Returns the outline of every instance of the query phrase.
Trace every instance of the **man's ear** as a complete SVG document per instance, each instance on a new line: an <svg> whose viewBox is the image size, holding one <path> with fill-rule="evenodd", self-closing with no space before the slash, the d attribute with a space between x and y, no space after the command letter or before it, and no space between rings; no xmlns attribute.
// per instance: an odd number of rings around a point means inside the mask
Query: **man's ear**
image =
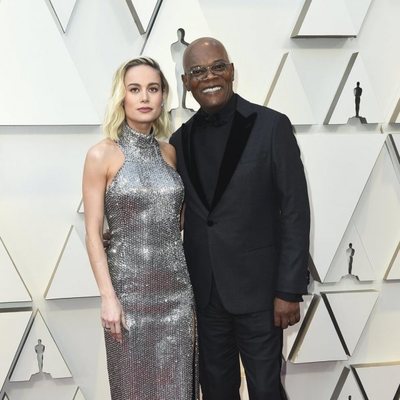
<svg viewBox="0 0 400 400"><path fill-rule="evenodd" d="M234 63L232 63L232 81L234 81L235 76Z"/></svg>
<svg viewBox="0 0 400 400"><path fill-rule="evenodd" d="M190 86L190 81L187 75L186 74L182 74L181 77L183 83L185 87L186 91L190 92L191 91Z"/></svg>

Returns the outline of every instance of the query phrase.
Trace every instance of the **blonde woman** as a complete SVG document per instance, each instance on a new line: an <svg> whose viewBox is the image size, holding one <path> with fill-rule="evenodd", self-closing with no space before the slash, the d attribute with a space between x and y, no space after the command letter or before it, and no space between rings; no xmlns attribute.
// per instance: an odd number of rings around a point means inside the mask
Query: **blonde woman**
<svg viewBox="0 0 400 400"><path fill-rule="evenodd" d="M196 333L193 295L180 236L180 215L184 194L182 180L175 170L175 152L172 146L156 139L168 133L168 116L164 106L168 93L168 84L158 64L152 58L140 57L125 63L116 72L104 125L106 138L89 150L85 163L83 181L87 250L101 296L101 321L104 329L111 396L113 400L191 400L197 398L196 357ZM109 225L111 240L106 252L103 248L102 238L104 214Z"/></svg>

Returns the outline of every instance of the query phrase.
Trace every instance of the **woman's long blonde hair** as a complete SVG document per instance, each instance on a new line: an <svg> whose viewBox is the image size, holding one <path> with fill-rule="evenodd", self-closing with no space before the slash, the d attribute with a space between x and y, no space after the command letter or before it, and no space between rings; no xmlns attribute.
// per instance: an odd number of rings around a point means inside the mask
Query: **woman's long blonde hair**
<svg viewBox="0 0 400 400"><path fill-rule="evenodd" d="M145 65L152 67L160 74L161 81L161 85L164 101L166 104L169 91L169 85L158 63L153 59L149 57L138 57L127 62L120 66L116 72L113 79L111 96L107 106L103 127L105 133L107 137L113 140L117 140L125 121L125 111L123 105L126 92L124 81L126 73L131 68L136 66ZM162 106L161 115L154 121L153 125L154 133L157 138L168 137L170 133L170 119L166 107Z"/></svg>

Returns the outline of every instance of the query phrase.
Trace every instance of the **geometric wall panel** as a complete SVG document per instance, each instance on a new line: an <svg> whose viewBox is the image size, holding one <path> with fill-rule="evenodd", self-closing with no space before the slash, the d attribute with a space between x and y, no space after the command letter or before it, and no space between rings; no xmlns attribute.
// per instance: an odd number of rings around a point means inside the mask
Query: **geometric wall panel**
<svg viewBox="0 0 400 400"><path fill-rule="evenodd" d="M73 224L69 231L62 250L51 278L47 289L45 295L46 300L52 299L86 297L94 297L99 296L98 288L91 268L86 250Z"/></svg>
<svg viewBox="0 0 400 400"><path fill-rule="evenodd" d="M288 400L330 400L339 379L342 369L340 362L309 363L305 364L294 364L289 362L284 365L284 370L283 381L287 395Z"/></svg>
<svg viewBox="0 0 400 400"><path fill-rule="evenodd" d="M32 301L31 297L8 251L4 243L0 236L0 303L5 302L11 302Z"/></svg>
<svg viewBox="0 0 400 400"><path fill-rule="evenodd" d="M365 250L378 278L383 278L400 241L400 183L399 179L400 175L396 174L396 166L392 157L389 151L388 139L380 154L354 213L352 220L362 240ZM357 253L353 256L356 257Z"/></svg>
<svg viewBox="0 0 400 400"><path fill-rule="evenodd" d="M0 125L96 125L100 123L99 118L89 97L78 72L64 44L63 39L45 2L41 0L1 0L0 5L0 52L3 62L0 63Z"/></svg>
<svg viewBox="0 0 400 400"><path fill-rule="evenodd" d="M162 69L170 85L170 93L168 103L168 110L176 108L179 108L177 92L183 88L180 75L182 66L180 60L173 60L171 52L171 44L177 42L177 32L179 28L183 28L185 32L185 41L190 42L197 38L212 35L206 19L198 0L176 0L172 1L164 2L157 15L157 23L153 26L143 51L143 55L149 55L160 61ZM197 110L199 106L189 91L186 96L186 108Z"/></svg>
<svg viewBox="0 0 400 400"><path fill-rule="evenodd" d="M67 27L72 13L75 6L77 0L50 0L50 3L56 15L62 29L64 33L67 31Z"/></svg>
<svg viewBox="0 0 400 400"><path fill-rule="evenodd" d="M140 34L144 34L151 26L151 21L153 21L156 15L161 4L162 0L126 0L127 4L132 15L139 30Z"/></svg>
<svg viewBox="0 0 400 400"><path fill-rule="evenodd" d="M384 135L342 134L338 135L297 134L296 138L300 147L305 168L309 191L312 218L310 252L317 272L316 280L323 281L342 238L347 226L385 140Z"/></svg>
<svg viewBox="0 0 400 400"><path fill-rule="evenodd" d="M392 140L392 144L393 142L396 149L396 153L399 164L400 162L400 134L391 134L390 137ZM398 122L400 122L399 120ZM400 103L400 100L399 101Z"/></svg>
<svg viewBox="0 0 400 400"><path fill-rule="evenodd" d="M8 374L16 353L32 315L32 310L25 310L17 311L4 310L0 311L0 330L1 334L0 347L0 390Z"/></svg>
<svg viewBox="0 0 400 400"><path fill-rule="evenodd" d="M400 243L399 243L391 261L387 272L385 275L385 280L400 280Z"/></svg>
<svg viewBox="0 0 400 400"><path fill-rule="evenodd" d="M294 363L305 363L323 361L347 360L347 356L344 350L324 302L317 297L317 301L313 310L313 314L310 318L308 325L304 331L294 354L291 360Z"/></svg>
<svg viewBox="0 0 400 400"><path fill-rule="evenodd" d="M354 37L358 35L360 28L370 6L371 0L306 0L302 10L292 33L292 37Z"/></svg>
<svg viewBox="0 0 400 400"><path fill-rule="evenodd" d="M367 123L378 123L383 121L383 116L375 94L367 71L361 57L358 53L353 53L349 61L349 63L343 76L342 81L337 91L334 101L332 102L330 110L324 122L326 124L347 124L349 119L356 115L355 106L355 100L354 89L359 81L362 92L360 99L359 115L366 118Z"/></svg>
<svg viewBox="0 0 400 400"><path fill-rule="evenodd" d="M399 393L398 392L400 384L400 363L377 363L373 364L366 364L352 365L356 372L361 382L367 396L369 400L398 400Z"/></svg>
<svg viewBox="0 0 400 400"><path fill-rule="evenodd" d="M316 120L315 124L323 124L328 111L331 105L333 97L340 83L350 55L353 51L346 49L314 49L291 49L290 54L296 70L307 97L307 101L312 111L312 117ZM291 97L294 93L291 87L286 94L287 101L291 103ZM297 107L302 108L302 104L300 102Z"/></svg>
<svg viewBox="0 0 400 400"><path fill-rule="evenodd" d="M80 388L78 387L74 396L72 400L85 400L85 397L84 397L82 392Z"/></svg>
<svg viewBox="0 0 400 400"><path fill-rule="evenodd" d="M23 381L29 381L34 374L49 374L53 379L71 377L71 373L62 356L40 312L37 310L33 323L16 362L10 378L10 382Z"/></svg>
<svg viewBox="0 0 400 400"><path fill-rule="evenodd" d="M338 282L342 277L351 275L361 281L373 281L376 277L375 273L359 234L353 222L351 220L334 257L324 281L325 282Z"/></svg>
<svg viewBox="0 0 400 400"><path fill-rule="evenodd" d="M301 332L304 330L307 323L307 317L309 308L312 301L313 295L303 295L303 302L299 302L300 308L300 320L297 324L290 326L284 330L283 335L283 345L282 354L285 360L289 359L295 350L295 346L297 337L301 336Z"/></svg>
<svg viewBox="0 0 400 400"><path fill-rule="evenodd" d="M82 199L77 209L77 213L84 214L84 206L83 199Z"/></svg>
<svg viewBox="0 0 400 400"><path fill-rule="evenodd" d="M361 390L353 373L349 368L345 367L343 370L337 385L333 394L330 400L349 400L347 399L356 400L365 400Z"/></svg>
<svg viewBox="0 0 400 400"><path fill-rule="evenodd" d="M343 345L345 346L345 350L348 355L352 355L354 351L379 295L378 291L367 290L363 291L342 292L326 292L321 294L327 302L326 304L337 329Z"/></svg>
<svg viewBox="0 0 400 400"><path fill-rule="evenodd" d="M60 379L52 379L46 374L36 374L38 375L33 375L30 381L22 382L9 382L7 390L10 400L73 400L76 392L76 385L73 385L72 378ZM92 399L97 400L98 396Z"/></svg>
<svg viewBox="0 0 400 400"><path fill-rule="evenodd" d="M389 121L391 123L400 123L400 99L399 99L396 104Z"/></svg>
<svg viewBox="0 0 400 400"><path fill-rule="evenodd" d="M290 54L286 52L283 56L266 99L264 105L282 112L290 116L291 121L293 125L311 125L316 123L316 121L311 108L301 80L297 71L296 67Z"/></svg>

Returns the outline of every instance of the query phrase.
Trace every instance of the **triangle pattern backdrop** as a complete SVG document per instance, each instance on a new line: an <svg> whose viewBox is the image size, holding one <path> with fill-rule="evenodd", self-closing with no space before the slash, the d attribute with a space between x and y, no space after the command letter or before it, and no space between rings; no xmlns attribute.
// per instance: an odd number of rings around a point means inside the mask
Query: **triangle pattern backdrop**
<svg viewBox="0 0 400 400"><path fill-rule="evenodd" d="M53 379L60 378L72 377L71 373L62 356L40 312L37 311L32 325L19 355L13 371L10 378L10 382L23 381L29 381L33 374L40 374L36 351L40 351L36 346L40 345L37 340L41 340L41 345L45 346L42 352L43 356L43 373L50 374Z"/></svg>
<svg viewBox="0 0 400 400"><path fill-rule="evenodd" d="M28 326L30 320L32 316L32 310L15 311L0 311L0 330L1 334L0 349L0 391L8 374L15 356L20 345L20 343Z"/></svg>
<svg viewBox="0 0 400 400"><path fill-rule="evenodd" d="M291 49L290 54L295 69L307 97L308 106L312 109L312 117L316 120L315 124L323 124L335 94L343 76L343 72L348 64L352 51L348 49ZM289 87L289 92L285 93L287 102L292 103L291 98L293 90ZM296 107L302 107L300 98Z"/></svg>
<svg viewBox="0 0 400 400"><path fill-rule="evenodd" d="M392 112L392 114L390 118L390 122L393 123L400 123L400 98L399 98Z"/></svg>
<svg viewBox="0 0 400 400"><path fill-rule="evenodd" d="M367 290L363 291L335 292L325 292L324 295L328 302L338 326L339 330L348 350L348 355L352 355L355 349L374 307L379 295L378 291Z"/></svg>
<svg viewBox="0 0 400 400"><path fill-rule="evenodd" d="M62 29L64 33L68 30L67 29L71 16L72 13L76 4L77 0L50 0L50 2L59 22Z"/></svg>
<svg viewBox="0 0 400 400"><path fill-rule="evenodd" d="M290 116L292 124L297 125L311 125L316 123L311 107L295 65L290 54L286 52L283 56L268 94L264 105L282 112ZM287 96L289 92L291 96Z"/></svg>
<svg viewBox="0 0 400 400"><path fill-rule="evenodd" d="M153 17L156 13L161 4L162 0L126 0L127 4L132 15L135 21L137 26L140 33L141 34L145 33L150 27L151 21Z"/></svg>
<svg viewBox="0 0 400 400"><path fill-rule="evenodd" d="M373 281L376 277L375 273L359 234L354 224L351 220L348 226L334 257L328 272L325 278L324 282L338 282L342 278L349 275L349 271L355 279L356 276L361 281Z"/></svg>
<svg viewBox="0 0 400 400"><path fill-rule="evenodd" d="M292 34L292 37L333 37L337 36L352 37L357 36L359 32L372 0L305 0L304 5Z"/></svg>
<svg viewBox="0 0 400 400"><path fill-rule="evenodd" d="M11 302L32 301L31 297L8 251L4 243L0 236L0 303L5 302Z"/></svg>
<svg viewBox="0 0 400 400"><path fill-rule="evenodd" d="M98 288L91 268L86 250L74 226L71 226L59 258L52 276L47 290L45 294L46 299L74 298L79 297L92 297L99 296Z"/></svg>
<svg viewBox="0 0 400 400"><path fill-rule="evenodd" d="M400 155L400 134L392 134L391 137L392 137L396 147L397 153L398 154ZM399 168L400 166L400 158L399 161ZM400 122L400 119L399 121L396 122ZM399 101L400 103L400 100Z"/></svg>
<svg viewBox="0 0 400 400"><path fill-rule="evenodd" d="M317 302L311 318L306 329L305 329L302 337L294 355L291 359L292 362L297 363L305 363L323 361L347 360L347 356L342 346L328 311L323 301L319 298Z"/></svg>
<svg viewBox="0 0 400 400"><path fill-rule="evenodd" d="M82 199L79 204L78 208L77 209L77 213L82 214L84 214L84 206L83 199Z"/></svg>
<svg viewBox="0 0 400 400"><path fill-rule="evenodd" d="M387 280L400 280L400 242L391 261L386 275L385 278Z"/></svg>
<svg viewBox="0 0 400 400"><path fill-rule="evenodd" d="M355 97L353 92L358 81L362 90L362 94L360 98L360 106L359 115L367 119L367 123L379 123L383 121L383 117L380 105L378 104L374 90L370 81L368 73L361 57L358 53L354 53L350 59L347 69L344 73L341 85L338 89L334 100L331 106L331 112L326 118L325 123L334 124L347 124L349 118L353 117L356 113L355 108Z"/></svg>
<svg viewBox="0 0 400 400"><path fill-rule="evenodd" d="M371 263L378 279L382 279L387 270L396 248L400 241L400 182L396 173L393 162L388 150L387 139L377 159L376 163L353 215L352 220L358 232Z"/></svg>
<svg viewBox="0 0 400 400"><path fill-rule="evenodd" d="M343 370L339 380L332 396L330 400L348 400L349 398L352 400L365 400L363 395L353 373L349 368L345 367Z"/></svg>
<svg viewBox="0 0 400 400"><path fill-rule="evenodd" d="M50 11L43 0L1 0L0 5L0 52L5 62L0 63L0 125L98 125L100 121L73 62L64 44L63 39L55 24ZM21 102L20 93L24 93L24 112L21 112Z"/></svg>
<svg viewBox="0 0 400 400"><path fill-rule="evenodd" d="M84 397L82 392L80 388L78 387L72 400L85 400L85 397Z"/></svg>
<svg viewBox="0 0 400 400"><path fill-rule="evenodd" d="M373 364L353 365L360 379L368 399L390 400L395 400L395 395L399 388L400 384L400 363L389 363L383 364ZM396 395L396 400L399 398Z"/></svg>
<svg viewBox="0 0 400 400"><path fill-rule="evenodd" d="M38 374L33 376L30 381L24 382L10 382L8 385L7 390L10 400L14 399L23 400L73 400L76 392L76 385L73 384L72 378L68 378L61 380L52 379L45 375Z"/></svg>
<svg viewBox="0 0 400 400"><path fill-rule="evenodd" d="M298 134L296 137L300 147L308 181L313 221L311 232L310 252L318 275L315 279L323 281L351 217L381 149L385 139L384 135L365 135L361 134L355 135L348 134L338 135L326 135ZM342 168L337 169L337 157L339 153ZM327 225L331 229L326 229Z"/></svg>

